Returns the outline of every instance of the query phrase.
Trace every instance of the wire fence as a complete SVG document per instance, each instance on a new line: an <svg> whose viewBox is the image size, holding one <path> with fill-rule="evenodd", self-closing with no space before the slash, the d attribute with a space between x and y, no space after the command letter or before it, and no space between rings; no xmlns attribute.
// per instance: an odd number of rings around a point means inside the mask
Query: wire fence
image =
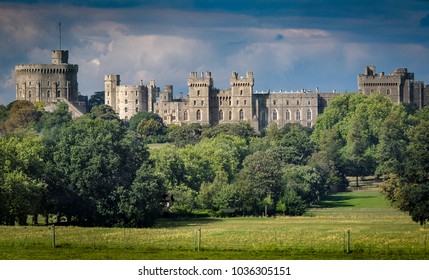
<svg viewBox="0 0 429 280"><path fill-rule="evenodd" d="M0 250L6 250L12 255L14 250L46 248L84 248L86 250L121 249L148 250L188 251L272 251L290 253L311 252L326 252L350 254L357 253L364 253L369 256L373 254L401 254L409 256L427 256L428 231L424 229L407 233L392 232L388 233L354 231L350 229L342 231L334 231L330 230L313 232L304 230L291 232L272 230L256 230L249 229L227 230L199 227L159 229L155 228L149 229L117 228L112 229L100 228L85 228L57 226L48 227L0 227Z"/></svg>

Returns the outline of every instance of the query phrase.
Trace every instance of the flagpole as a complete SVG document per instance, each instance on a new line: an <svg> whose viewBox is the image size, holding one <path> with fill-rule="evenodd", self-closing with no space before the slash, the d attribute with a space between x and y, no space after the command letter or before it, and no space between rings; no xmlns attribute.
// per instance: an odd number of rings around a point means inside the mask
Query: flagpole
<svg viewBox="0 0 429 280"><path fill-rule="evenodd" d="M61 22L59 22L59 49L61 52Z"/></svg>

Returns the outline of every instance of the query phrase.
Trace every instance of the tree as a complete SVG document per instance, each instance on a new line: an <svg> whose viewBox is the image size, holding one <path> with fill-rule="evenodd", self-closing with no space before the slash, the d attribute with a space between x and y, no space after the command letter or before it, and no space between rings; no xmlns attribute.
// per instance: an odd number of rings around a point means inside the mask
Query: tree
<svg viewBox="0 0 429 280"><path fill-rule="evenodd" d="M169 126L168 131L168 136L174 144L175 146L179 147L183 147L187 145L193 145L199 142L201 138L201 136L203 129L201 125L199 124L187 124L189 125L179 126L173 125Z"/></svg>
<svg viewBox="0 0 429 280"><path fill-rule="evenodd" d="M123 226L134 227L150 226L154 224L155 220L160 214L160 207L159 205L162 197L166 191L160 179L155 174L155 170L151 162L144 162L137 172L136 177L129 189L122 187L118 188L117 192L119 196L119 216L123 217L117 225Z"/></svg>
<svg viewBox="0 0 429 280"><path fill-rule="evenodd" d="M92 95L90 97L88 101L88 109L89 113L91 111L93 107L97 106L102 105L105 103L105 92L103 91L98 91L100 92L96 92Z"/></svg>
<svg viewBox="0 0 429 280"><path fill-rule="evenodd" d="M377 167L375 171L376 175L381 177L390 174L397 174L402 176L404 171L404 165L406 157L406 151L408 140L406 136L406 132L408 128L407 119L407 115L403 106L399 105L395 105L392 109L389 115L383 122L380 128L379 143L376 148L375 156L377 163Z"/></svg>
<svg viewBox="0 0 429 280"><path fill-rule="evenodd" d="M405 172L397 174L389 174L386 176L382 186L383 193L392 204L401 210L408 213L414 221L425 225L429 219L429 183L428 185L429 175L429 121L423 118L414 126L410 128L407 134L409 141L407 148L405 160Z"/></svg>
<svg viewBox="0 0 429 280"><path fill-rule="evenodd" d="M271 149L279 154L285 164L305 164L307 160L310 156L315 150L315 146L314 142L310 138L311 133L311 129L302 126L297 124L289 124L282 127L283 128L278 128L277 125L272 125L267 132L266 137L270 140Z"/></svg>
<svg viewBox="0 0 429 280"><path fill-rule="evenodd" d="M162 119L158 114L151 112L139 112L129 119L129 129L133 131L137 132L137 129L140 122L143 121L153 120L163 126L164 126L163 120Z"/></svg>
<svg viewBox="0 0 429 280"><path fill-rule="evenodd" d="M51 166L56 168L55 176L50 181L50 188L59 193L66 193L62 196L68 200L61 207L63 214L69 217L75 216L83 224L111 226L118 223L118 209L117 190L121 187L129 189L134 181L136 172L149 157L147 149L134 135L128 134L121 122L104 107L93 107L92 113L75 120L62 129L54 152Z"/></svg>
<svg viewBox="0 0 429 280"><path fill-rule="evenodd" d="M46 185L42 179L43 175L42 172L43 168L45 149L40 137L30 132L28 133L16 134L0 137L0 173L0 224L4 224L13 225L16 221L20 224L26 224L27 216L37 214L40 210L42 194L45 191Z"/></svg>
<svg viewBox="0 0 429 280"><path fill-rule="evenodd" d="M157 143L166 142L166 128L162 122L160 123L153 119L149 119L147 120L141 120L138 124L137 128L137 132L146 142L151 143Z"/></svg>
<svg viewBox="0 0 429 280"><path fill-rule="evenodd" d="M290 190L292 190L305 204L309 205L313 203L319 202L320 198L323 197L326 191L322 178L316 169L309 166L291 165L287 165L283 171L283 181L284 183L283 194L291 194Z"/></svg>
<svg viewBox="0 0 429 280"><path fill-rule="evenodd" d="M8 105L8 116L7 120L3 121L2 127L0 129L5 133L11 133L25 129L28 125L34 122L38 121L42 114L31 102L22 100L17 100Z"/></svg>
<svg viewBox="0 0 429 280"><path fill-rule="evenodd" d="M362 119L356 117L349 121L349 127L347 135L346 144L344 148L344 155L347 161L347 168L346 170L348 175L355 176L356 180L356 186L359 187L359 176L363 176L371 174L374 170L375 165L370 153L370 138L367 126L363 123Z"/></svg>
<svg viewBox="0 0 429 280"><path fill-rule="evenodd" d="M409 214L413 221L420 223L421 225L426 224L429 220L429 185L427 182L420 184L410 183L394 174L390 174L382 183L382 192L387 199L395 206L399 209Z"/></svg>
<svg viewBox="0 0 429 280"><path fill-rule="evenodd" d="M246 157L243 163L243 169L239 172L236 184L238 195L239 193L240 206L244 212L249 212L254 214L258 214L265 210L264 200L268 197L272 199L274 207L279 199L283 187L282 174L282 168L283 164L278 154L271 151L264 152L257 152Z"/></svg>
<svg viewBox="0 0 429 280"><path fill-rule="evenodd" d="M251 138L256 136L256 131L252 128L248 122L241 122L237 124L220 124L213 126L210 127L203 130L201 136L203 138L213 138L221 134L226 134L240 137L245 139L247 143L249 142Z"/></svg>
<svg viewBox="0 0 429 280"><path fill-rule="evenodd" d="M158 177L163 181L163 185L169 190L171 190L178 186L186 183L186 177L185 164L182 158L178 149L170 144L166 144L161 147L156 149L151 149L150 157L153 161L155 165L155 171Z"/></svg>
<svg viewBox="0 0 429 280"><path fill-rule="evenodd" d="M409 144L407 148L407 154L405 164L405 177L408 182L417 183L424 183L429 181L429 121L423 120L416 125L410 128L407 134L410 140Z"/></svg>

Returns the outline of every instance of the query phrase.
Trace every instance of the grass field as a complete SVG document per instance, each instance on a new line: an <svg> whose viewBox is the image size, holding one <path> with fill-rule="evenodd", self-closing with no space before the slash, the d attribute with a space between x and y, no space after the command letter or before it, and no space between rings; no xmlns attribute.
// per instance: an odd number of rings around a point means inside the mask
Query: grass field
<svg viewBox="0 0 429 280"><path fill-rule="evenodd" d="M311 209L304 217L243 217L219 219L215 218L177 220L161 219L154 228L143 229L55 227L55 242L56 248L52 247L52 228L40 226L22 227L0 227L0 259L180 259L429 259L426 249L427 230L415 223L405 214L391 208L376 189L372 189L335 194L316 208ZM350 230L350 247L347 253L348 237L346 231ZM198 233L201 228L200 244L198 240Z"/></svg>

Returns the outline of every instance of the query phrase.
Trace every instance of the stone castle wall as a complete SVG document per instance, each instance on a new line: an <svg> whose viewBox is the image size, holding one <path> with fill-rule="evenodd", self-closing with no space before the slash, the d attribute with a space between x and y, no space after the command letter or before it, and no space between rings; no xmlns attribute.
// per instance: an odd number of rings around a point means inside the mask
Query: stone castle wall
<svg viewBox="0 0 429 280"><path fill-rule="evenodd" d="M335 94L322 94L304 91L298 92L254 92L253 88L254 84L253 72L248 71L244 77L239 77L237 72L233 72L230 78L230 89L219 90L213 87L213 79L210 72L206 72L199 75L195 72L191 72L187 81L189 92L186 98L180 97L175 99L173 95L173 86L167 85L162 92L159 92L156 99L149 97L149 88L156 88L153 80L149 86L140 86L146 90L141 90L142 98L146 98L143 102L147 102L147 106L138 110L152 111L160 115L166 124L182 125L192 123L196 123L213 125L227 123L249 122L257 130L262 130L272 123L282 126L289 123L298 123L305 126L313 126L317 117ZM111 106L119 115L121 119L130 119L137 111L128 110L128 114L124 115L124 108L125 88L121 89L119 75L105 75L105 84L106 104ZM128 85L128 94L131 89ZM134 89L132 94L138 90Z"/></svg>
<svg viewBox="0 0 429 280"><path fill-rule="evenodd" d="M60 98L66 99L72 102L78 102L78 83L77 79L78 67L77 65L68 64L68 51L52 51L52 64L40 64L18 65L15 67L16 85L16 100L27 100L33 102L55 103Z"/></svg>

